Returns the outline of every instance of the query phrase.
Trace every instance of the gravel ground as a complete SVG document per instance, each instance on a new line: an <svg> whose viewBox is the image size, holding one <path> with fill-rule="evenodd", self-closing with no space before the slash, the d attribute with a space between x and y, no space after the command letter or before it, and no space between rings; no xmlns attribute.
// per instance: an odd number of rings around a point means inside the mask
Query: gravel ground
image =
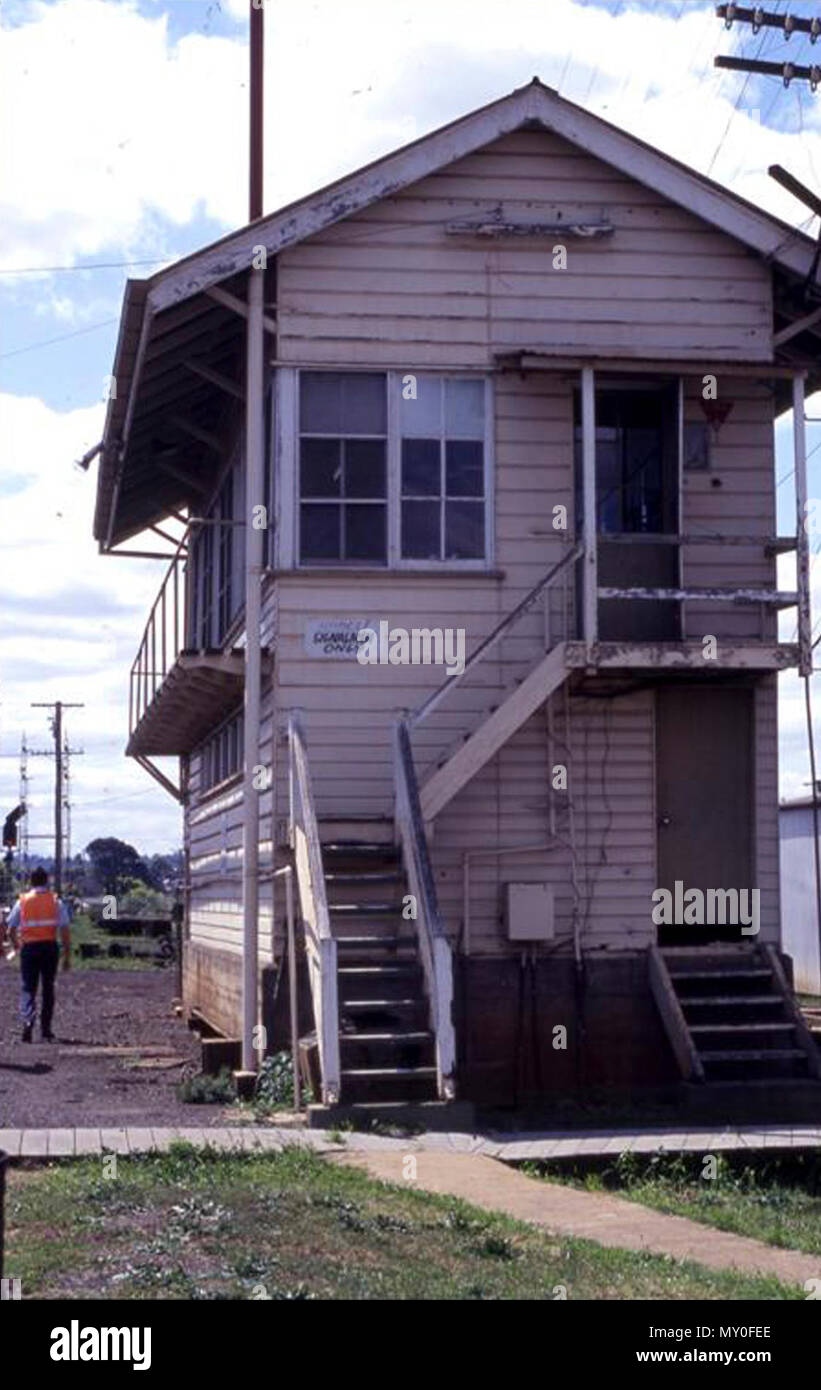
<svg viewBox="0 0 821 1390"><path fill-rule="evenodd" d="M175 1087L183 1076L200 1068L198 1040L170 1010L175 981L174 971L77 970L58 976L54 1024L55 1044L35 1043L26 1046L20 1041L19 1002L19 970L4 963L0 965L0 1127L203 1125L225 1122L222 1105L185 1105L176 1098Z"/></svg>

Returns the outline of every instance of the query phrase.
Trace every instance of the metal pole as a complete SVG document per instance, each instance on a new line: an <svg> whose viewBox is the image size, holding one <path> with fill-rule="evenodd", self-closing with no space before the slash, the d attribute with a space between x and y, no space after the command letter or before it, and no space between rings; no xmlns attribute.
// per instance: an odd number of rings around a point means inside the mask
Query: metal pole
<svg viewBox="0 0 821 1390"><path fill-rule="evenodd" d="M595 375L592 367L583 367L581 375L582 412L582 454L584 569L583 598L583 639L587 647L588 660L592 655L591 650L597 639L597 606L598 602L597 559L595 400Z"/></svg>
<svg viewBox="0 0 821 1390"><path fill-rule="evenodd" d="M55 893L60 896L62 888L63 819L62 800L63 796L62 729L62 703L58 700L55 705L54 728L55 750L55 801L54 812L55 834L55 868L54 875Z"/></svg>
<svg viewBox="0 0 821 1390"><path fill-rule="evenodd" d="M807 474L804 376L795 376L793 380L793 423L797 532L798 639L799 647L799 674L807 676L812 672L812 630L810 600L810 562L807 505Z"/></svg>
<svg viewBox="0 0 821 1390"><path fill-rule="evenodd" d="M256 1065L253 1037L258 1010L259 808L259 791L254 784L256 768L260 765L261 624L261 588L264 552L264 532L254 525L254 508L264 500L264 416L263 307L264 271L251 269L248 276L246 419L246 528L244 750L243 823L243 995L242 1070L252 1072Z"/></svg>

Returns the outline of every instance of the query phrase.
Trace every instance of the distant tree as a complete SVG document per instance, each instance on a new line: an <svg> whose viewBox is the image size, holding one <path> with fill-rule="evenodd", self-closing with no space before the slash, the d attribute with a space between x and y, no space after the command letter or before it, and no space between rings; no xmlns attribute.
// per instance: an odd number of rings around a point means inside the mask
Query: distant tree
<svg viewBox="0 0 821 1390"><path fill-rule="evenodd" d="M93 872L103 892L116 895L120 893L123 885L127 880L136 880L151 885L151 877L143 859L133 846L114 837L97 838L88 844L85 851L90 861Z"/></svg>

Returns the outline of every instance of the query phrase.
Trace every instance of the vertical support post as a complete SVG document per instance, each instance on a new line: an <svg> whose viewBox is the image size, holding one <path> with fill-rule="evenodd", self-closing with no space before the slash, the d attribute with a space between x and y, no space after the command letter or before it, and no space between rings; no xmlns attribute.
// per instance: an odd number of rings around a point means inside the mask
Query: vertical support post
<svg viewBox="0 0 821 1390"><path fill-rule="evenodd" d="M583 598L583 638L587 648L588 661L592 661L592 649L597 640L597 621L598 611L596 485L595 398L595 374L592 367L583 367L581 375L582 407L582 450L583 536L584 545L582 594Z"/></svg>
<svg viewBox="0 0 821 1390"><path fill-rule="evenodd" d="M55 803L54 807L55 847L54 891L59 896L62 890L63 843L63 763L62 714L62 703L58 700L55 704L54 727L55 755Z"/></svg>
<svg viewBox="0 0 821 1390"><path fill-rule="evenodd" d="M250 0L250 158L249 181L249 220L253 221L263 216L263 139L264 5L261 0Z"/></svg>
<svg viewBox="0 0 821 1390"><path fill-rule="evenodd" d="M286 880L286 909L287 921L290 1023L294 1100L293 1109L296 1114L301 1110L301 1092L299 1068L298 1022L297 969L295 934L293 868L287 865Z"/></svg>
<svg viewBox="0 0 821 1390"><path fill-rule="evenodd" d="M263 321L264 271L251 268L248 273L248 308L246 350L246 529L244 746L243 827L243 1007L242 1069L247 1072L255 1070L256 1060L253 1043L258 1011L259 821L259 793L254 784L254 769L260 762L261 645L261 587L263 564L263 531L254 525L254 508L262 502L264 482Z"/></svg>
<svg viewBox="0 0 821 1390"><path fill-rule="evenodd" d="M799 673L808 677L812 670L812 629L810 599L810 562L807 505L807 473L804 375L793 377L793 426L797 528L797 562Z"/></svg>

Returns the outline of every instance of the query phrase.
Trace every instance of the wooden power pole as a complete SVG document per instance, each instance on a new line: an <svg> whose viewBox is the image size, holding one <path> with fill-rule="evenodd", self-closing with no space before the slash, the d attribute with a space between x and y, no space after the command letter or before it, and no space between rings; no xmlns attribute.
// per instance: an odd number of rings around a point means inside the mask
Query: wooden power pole
<svg viewBox="0 0 821 1390"><path fill-rule="evenodd" d="M58 897L62 889L63 855L63 757L73 751L64 746L62 718L64 709L73 708L84 708L82 704L57 701L51 702L33 703L32 707L54 709L54 714L51 724L54 741L55 772L54 829L55 852L54 887Z"/></svg>
<svg viewBox="0 0 821 1390"><path fill-rule="evenodd" d="M716 5L717 17L724 19L727 29L731 28L734 22L747 23L752 26L752 31L755 35L763 28L781 29L785 40L789 40L793 33L808 34L813 45L821 35L821 16L810 19L787 14L781 15L764 10L761 6L747 7L730 3ZM781 63L720 55L713 60L716 67L736 71L781 77L786 87L794 80L808 81L814 93L821 81L821 64L796 64L786 61Z"/></svg>

